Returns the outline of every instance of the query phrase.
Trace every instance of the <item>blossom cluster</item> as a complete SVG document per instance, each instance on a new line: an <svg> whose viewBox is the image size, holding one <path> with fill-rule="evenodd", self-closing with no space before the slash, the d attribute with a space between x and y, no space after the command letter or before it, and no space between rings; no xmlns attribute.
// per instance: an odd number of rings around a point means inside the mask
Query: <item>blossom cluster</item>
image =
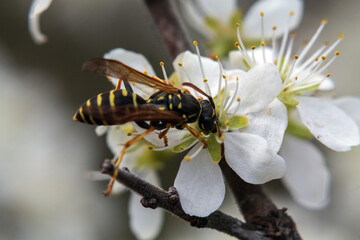
<svg viewBox="0 0 360 240"><path fill-rule="evenodd" d="M167 141L159 138L159 131L148 134L145 139L127 152L120 166L125 166L156 185L161 183L155 171L164 164L163 159L169 158L175 153L185 152L177 174L174 185L178 191L182 208L187 214L201 217L205 217L217 210L221 205L225 196L225 185L219 162L224 160L245 181L251 184L262 184L280 177L296 201L305 207L316 209L324 208L329 201L330 174L323 156L313 143L314 138L333 151L344 152L360 144L359 124L360 120L359 105L360 99L355 97L338 98L326 97L322 93L334 92L335 84L326 71L340 54L336 48L343 38L341 33L333 44L326 43L318 49L312 50L327 22L322 19L319 27L308 43L294 56L295 34L290 32L299 25L302 16L303 4L301 0L267 0L257 1L242 19L233 15L234 1L210 1L214 4L205 4L199 1L180 1L182 8L187 17L200 32L210 39L212 35L223 36L224 28L219 27L234 19L239 20L231 36L237 38L236 49L224 54L224 49L230 49L229 45L221 49L221 55L225 55L227 64L225 68L219 58L202 57L196 42L194 41L195 53L188 51L181 53L173 62L174 71L169 78L162 63L163 78L168 80L174 87L183 88L182 83L189 82L201 89L214 99L221 135L201 132L197 122L191 125L207 143L207 147L188 131L172 128L166 133ZM140 240L153 238L158 232L163 221L163 213L159 210L147 210L138 203L139 197L132 194L129 210L131 228ZM96 133L100 136L106 134L106 141L116 160L119 155L124 143L145 131L135 123L129 123L124 125L96 127ZM103 56L107 59L114 59L150 76L155 76L155 71L144 56L138 53L119 48L111 50ZM44 37L40 33L37 22L39 14L48 7L51 1L43 1L38 7L34 6L29 17L37 19L32 27L36 30L39 41L43 41ZM140 84L132 85L134 92L145 99L149 98L156 90ZM205 16L196 12L197 7L192 6L196 2L205 9ZM198 99L206 97L191 89L187 90ZM113 193L122 192L124 187L115 184ZM220 44L213 44L218 51L225 42L219 39ZM116 86L119 79L108 78ZM224 159L222 158L221 143L224 147ZM97 179L104 178L93 175Z"/></svg>

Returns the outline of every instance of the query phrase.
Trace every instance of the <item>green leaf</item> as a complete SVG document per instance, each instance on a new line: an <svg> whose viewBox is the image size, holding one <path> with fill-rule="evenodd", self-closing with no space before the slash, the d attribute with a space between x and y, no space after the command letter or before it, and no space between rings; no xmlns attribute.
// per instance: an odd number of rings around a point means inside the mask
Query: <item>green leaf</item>
<svg viewBox="0 0 360 240"><path fill-rule="evenodd" d="M229 130L232 130L242 128L246 126L249 122L249 119L247 117L243 116L238 116L236 115L232 117L229 120Z"/></svg>
<svg viewBox="0 0 360 240"><path fill-rule="evenodd" d="M278 99L284 103L284 104L288 105L295 106L299 104L299 101L294 98L293 98L291 93L288 93L283 91L278 95Z"/></svg>
<svg viewBox="0 0 360 240"><path fill-rule="evenodd" d="M209 148L207 148L213 161L217 163L221 160L221 147L219 143L217 142L214 134L210 134L212 135L207 139L208 147Z"/></svg>

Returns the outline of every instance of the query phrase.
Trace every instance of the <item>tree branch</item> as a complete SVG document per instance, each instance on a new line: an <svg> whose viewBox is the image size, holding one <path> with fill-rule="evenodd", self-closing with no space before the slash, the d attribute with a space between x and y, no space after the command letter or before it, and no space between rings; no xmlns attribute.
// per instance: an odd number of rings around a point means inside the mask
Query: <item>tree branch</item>
<svg viewBox="0 0 360 240"><path fill-rule="evenodd" d="M161 38L163 42L163 46L165 46L171 58L174 59L180 53L190 49L190 45L188 40L180 24L178 19L177 19L173 10L170 5L169 0L144 0L147 6L157 28L157 31Z"/></svg>
<svg viewBox="0 0 360 240"><path fill-rule="evenodd" d="M234 218L219 211L213 213L207 217L202 218L186 214L181 207L176 189L172 187L167 191L164 190L147 182L131 173L126 169L119 169L118 175L116 180L135 192L143 196L141 202L144 207L153 208L153 209L159 207L164 209L170 212L191 224L191 226L201 228L209 228L217 230L239 239L250 240L271 240L272 238L267 237L263 232L259 231L235 218ZM113 177L114 167L110 160L105 160L102 166L102 173L103 173Z"/></svg>

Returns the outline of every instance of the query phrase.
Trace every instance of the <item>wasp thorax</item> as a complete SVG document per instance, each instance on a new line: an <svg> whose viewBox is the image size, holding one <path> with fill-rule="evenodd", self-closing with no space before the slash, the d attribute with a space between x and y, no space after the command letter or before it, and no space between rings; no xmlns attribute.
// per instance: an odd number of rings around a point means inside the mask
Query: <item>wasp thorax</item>
<svg viewBox="0 0 360 240"><path fill-rule="evenodd" d="M212 132L216 132L216 116L215 109L213 108L208 100L202 100L200 103L202 107L202 111L199 117L198 124L199 122L199 128L206 133Z"/></svg>

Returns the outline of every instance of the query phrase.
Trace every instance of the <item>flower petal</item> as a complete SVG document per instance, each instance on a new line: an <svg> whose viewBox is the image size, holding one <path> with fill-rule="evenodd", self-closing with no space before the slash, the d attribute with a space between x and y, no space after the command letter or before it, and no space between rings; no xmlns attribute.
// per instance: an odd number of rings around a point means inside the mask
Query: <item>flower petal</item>
<svg viewBox="0 0 360 240"><path fill-rule="evenodd" d="M294 199L302 206L312 209L320 209L326 207L330 200L330 173L326 165L324 156L322 154L311 142L303 140L299 138L293 137L290 135L286 135L283 146L281 149L280 154L284 157L287 166L287 170L283 180L284 183Z"/></svg>
<svg viewBox="0 0 360 240"><path fill-rule="evenodd" d="M285 173L286 169L285 161L278 155L269 148L266 140L259 136L247 133L233 132L228 132L224 134L225 140L225 154L226 160L230 167L245 181L252 184L262 184L271 180L283 177Z"/></svg>
<svg viewBox="0 0 360 240"><path fill-rule="evenodd" d="M266 108L276 97L281 91L282 85L282 81L278 71L275 65L270 63L266 64L257 65L252 68L243 77L239 79L239 88L238 95L241 100L240 111L236 114L244 114L252 112L257 112L261 110Z"/></svg>
<svg viewBox="0 0 360 240"><path fill-rule="evenodd" d="M183 159L176 177L174 185L178 191L182 209L188 214L194 216L205 217L218 209L222 203L225 195L225 187L222 174L219 165L213 162L207 149L203 149L196 157L188 162ZM189 152L189 155L193 155L195 147Z"/></svg>
<svg viewBox="0 0 360 240"><path fill-rule="evenodd" d="M303 123L308 128L315 138L316 138L325 145L335 151L349 151L352 146L360 145L359 129L357 125L347 114L331 103L321 99L313 97L296 97L301 102L297 106Z"/></svg>
<svg viewBox="0 0 360 240"><path fill-rule="evenodd" d="M111 59L119 61L141 72L147 72L149 76L153 76L156 74L155 73L151 65L145 57L141 54L131 51L126 50L121 48L116 48L104 54L104 58L109 59ZM133 84L132 87L135 93L136 93L143 97L148 97L156 91L156 90L147 86L142 84L136 85ZM118 81L119 80L115 78L111 78L112 83L116 86ZM122 84L122 89L125 89L124 84Z"/></svg>
<svg viewBox="0 0 360 240"><path fill-rule="evenodd" d="M120 153L123 147L123 144L127 141L132 139L133 137L127 135L119 125L114 125L116 126L110 126L107 134L106 137L107 144L113 155L118 156L119 156Z"/></svg>
<svg viewBox="0 0 360 240"><path fill-rule="evenodd" d="M222 1L214 0L196 0L199 6L203 11L206 15L206 16L214 18L221 22L222 24L226 24L229 23L229 20L231 16L236 10L236 1L234 0L220 0Z"/></svg>
<svg viewBox="0 0 360 240"><path fill-rule="evenodd" d="M199 60L197 54L192 53L187 51L177 56L173 63L174 68L178 75L181 82L190 82L203 90L205 90L202 73ZM215 61L209 58L201 57L202 64L205 75L205 77L208 81L212 96L216 95L218 90L220 71L219 64ZM180 62L183 64L181 68L178 64ZM189 88L190 92L194 93L193 89Z"/></svg>
<svg viewBox="0 0 360 240"><path fill-rule="evenodd" d="M335 105L339 107L341 109L347 114L354 120L355 120L359 127L360 125L360 98L358 97L350 96L346 96L348 97L337 98L339 99L334 100Z"/></svg>
<svg viewBox="0 0 360 240"><path fill-rule="evenodd" d="M246 13L244 17L243 28L243 32L246 38L255 39L261 39L261 21L260 12L264 12L264 34L266 38L271 38L273 34L272 26L277 26L276 35L277 37L283 35L285 29L288 27L290 31L298 27L301 21L303 13L303 0L260 0L256 1ZM294 15L290 17L289 15L290 11L294 11Z"/></svg>
<svg viewBox="0 0 360 240"><path fill-rule="evenodd" d="M38 44L42 44L46 42L47 41L47 37L41 32L40 28L40 24L39 19L40 21L40 15L46 10L47 10L52 2L52 0L33 0L31 5L30 8L28 18L28 26L30 34L34 42Z"/></svg>
<svg viewBox="0 0 360 240"><path fill-rule="evenodd" d="M95 128L95 132L97 136L103 136L106 132L107 134L107 132L109 128L109 126L98 126Z"/></svg>
<svg viewBox="0 0 360 240"><path fill-rule="evenodd" d="M129 213L130 227L132 232L133 232L137 239L145 240L150 239L155 239L160 232L163 224L164 218L164 211L159 208L155 209L145 208L141 205L140 201L142 197L134 193L130 194L129 207ZM147 181L155 185L159 186L160 181L157 175L154 171L145 171L147 172L142 172L143 178Z"/></svg>
<svg viewBox="0 0 360 240"><path fill-rule="evenodd" d="M288 120L287 117L287 110L284 104L277 99L275 99L267 108L258 112L246 115L249 119L249 123L246 127L241 130L242 132L249 133L261 136L267 140L268 146L275 154L280 150L281 145L283 141L284 134L287 127Z"/></svg>

